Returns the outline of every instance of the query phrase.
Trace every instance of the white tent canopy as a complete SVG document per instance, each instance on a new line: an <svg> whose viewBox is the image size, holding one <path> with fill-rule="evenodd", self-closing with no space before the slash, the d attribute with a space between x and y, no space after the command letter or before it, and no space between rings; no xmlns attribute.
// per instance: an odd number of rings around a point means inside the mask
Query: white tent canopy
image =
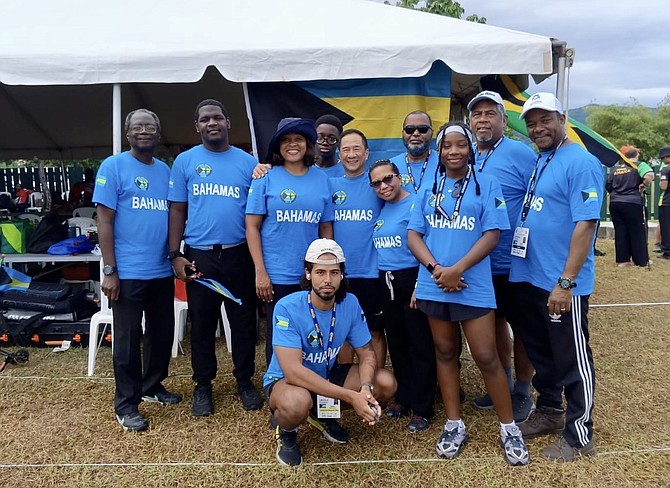
<svg viewBox="0 0 670 488"><path fill-rule="evenodd" d="M181 0L92 2L88 0L36 1L4 0L0 4L0 84L0 126L5 142L0 142L0 157L63 155L97 154L96 146L111 147L111 85L122 84L120 111L154 103L166 96L166 106L157 110L167 128L166 117L189 124L192 109L199 100L213 95L232 105L226 92L233 83L422 76L440 59L454 71L453 93L485 74L524 74L547 75L552 73L552 43L550 38L400 8L363 0L203 0L191 3ZM194 94L195 101L183 95L194 86L173 84L203 82L203 76L210 65L219 72L204 76L209 91ZM166 133L169 142L176 145L196 142L189 128L188 136ZM190 111L177 113L169 106L170 93L177 106L188 102ZM66 119L74 118L67 108L80 116L77 133ZM10 128L14 126L31 132L31 139ZM102 139L94 134L100 126L108 132ZM72 90L58 90L58 85L71 86ZM140 105L127 106L126 97ZM162 88L148 83L170 84ZM242 85L235 86L239 97ZM249 136L241 131L237 137Z"/></svg>

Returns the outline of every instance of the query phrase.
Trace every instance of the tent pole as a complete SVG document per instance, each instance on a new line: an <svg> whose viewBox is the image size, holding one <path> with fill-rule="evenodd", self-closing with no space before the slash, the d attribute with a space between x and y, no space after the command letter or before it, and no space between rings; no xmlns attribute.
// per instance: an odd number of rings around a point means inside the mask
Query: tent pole
<svg viewBox="0 0 670 488"><path fill-rule="evenodd" d="M112 102L113 120L112 128L113 134L113 154L119 154L121 151L121 137L122 133L121 122L121 89L120 84L113 84L113 98Z"/></svg>
<svg viewBox="0 0 670 488"><path fill-rule="evenodd" d="M259 155L256 138L254 127L254 124L252 112L250 104L247 82L243 82L243 91L248 121L249 119L249 126L252 144L252 151L255 158L259 161Z"/></svg>
<svg viewBox="0 0 670 488"><path fill-rule="evenodd" d="M554 54L558 56L557 65L556 73L557 71L556 90L556 97L565 108L565 91L566 69L566 49L567 45L566 41L552 40Z"/></svg>

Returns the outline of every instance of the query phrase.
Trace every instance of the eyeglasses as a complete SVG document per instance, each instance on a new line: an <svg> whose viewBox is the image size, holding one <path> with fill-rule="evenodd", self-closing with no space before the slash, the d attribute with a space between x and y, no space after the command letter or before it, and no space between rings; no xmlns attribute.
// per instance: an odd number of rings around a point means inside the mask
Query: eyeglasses
<svg viewBox="0 0 670 488"><path fill-rule="evenodd" d="M334 145L338 143L338 139L337 138L333 136L329 136L323 137L324 136L319 136L315 141L319 144L323 144Z"/></svg>
<svg viewBox="0 0 670 488"><path fill-rule="evenodd" d="M380 180L375 180L370 183L370 186L376 189L380 188L382 184L382 183L388 186L390 186L393 181L394 177L399 176L398 174L392 174L384 177Z"/></svg>
<svg viewBox="0 0 670 488"><path fill-rule="evenodd" d="M129 128L129 131L134 134L139 134L143 132L143 131L147 133L148 134L153 134L157 133L158 129L156 125L148 124L137 124L139 125L134 125Z"/></svg>
<svg viewBox="0 0 670 488"><path fill-rule="evenodd" d="M414 133L414 132L418 130L420 134L425 134L433 128L428 125L408 125L403 128L405 134L410 135Z"/></svg>

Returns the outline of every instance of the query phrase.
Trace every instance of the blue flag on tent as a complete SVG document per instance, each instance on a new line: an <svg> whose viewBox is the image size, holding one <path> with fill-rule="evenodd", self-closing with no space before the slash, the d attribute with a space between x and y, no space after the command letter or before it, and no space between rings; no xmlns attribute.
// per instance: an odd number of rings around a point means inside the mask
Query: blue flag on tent
<svg viewBox="0 0 670 488"><path fill-rule="evenodd" d="M370 152L369 163L379 159L388 159L406 151L401 136L403 120L408 113L418 110L427 112L433 120L434 130L449 119L451 99L451 70L443 63L439 61L434 64L425 76L412 78L383 78L271 83L247 83L252 124L260 160L265 162L269 142L279 121L285 117L299 117L315 120L322 115L331 114L339 118L345 129L354 128L362 131L368 139Z"/></svg>
<svg viewBox="0 0 670 488"><path fill-rule="evenodd" d="M215 292L220 294L229 299L241 305L242 301L234 296L230 291L217 281L213 279L209 278L199 278L194 281L210 289Z"/></svg>
<svg viewBox="0 0 670 488"><path fill-rule="evenodd" d="M0 266L0 292L3 292L11 290L16 291L26 291L31 283L32 278L12 268L5 266Z"/></svg>

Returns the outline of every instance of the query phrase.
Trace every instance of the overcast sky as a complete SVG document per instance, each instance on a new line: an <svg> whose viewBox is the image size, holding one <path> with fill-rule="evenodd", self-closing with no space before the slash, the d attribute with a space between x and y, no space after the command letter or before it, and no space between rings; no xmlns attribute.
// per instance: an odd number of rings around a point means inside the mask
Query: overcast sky
<svg viewBox="0 0 670 488"><path fill-rule="evenodd" d="M560 39L576 50L575 62L570 74L570 108L577 108L591 103L602 104L627 104L633 98L643 105L655 108L670 92L670 2L666 0L559 0L555 1L487 0L459 0L467 15L474 14L485 17L488 24ZM555 75L540 86L542 90L554 92L555 88ZM532 86L530 91L540 91ZM411 39L408 31L405 36Z"/></svg>

